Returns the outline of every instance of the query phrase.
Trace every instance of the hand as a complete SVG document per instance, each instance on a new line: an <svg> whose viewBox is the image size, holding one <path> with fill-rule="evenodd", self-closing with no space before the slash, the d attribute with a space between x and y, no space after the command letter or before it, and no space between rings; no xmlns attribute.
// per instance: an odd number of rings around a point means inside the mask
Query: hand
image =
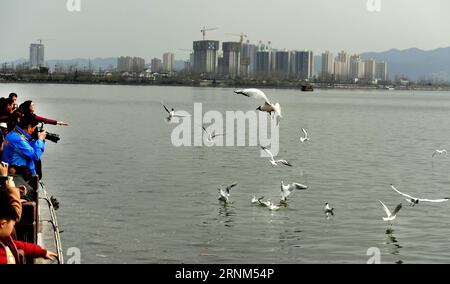
<svg viewBox="0 0 450 284"><path fill-rule="evenodd" d="M19 189L21 196L22 194L22 196L27 194L27 188L23 185L22 185L17 188Z"/></svg>
<svg viewBox="0 0 450 284"><path fill-rule="evenodd" d="M43 140L45 140L46 136L46 132L47 134L46 130L41 131L43 132L38 132L38 139Z"/></svg>
<svg viewBox="0 0 450 284"><path fill-rule="evenodd" d="M47 253L45 257L45 259L49 259L50 260L57 257L58 255L56 253L49 251L47 251Z"/></svg>
<svg viewBox="0 0 450 284"><path fill-rule="evenodd" d="M6 181L6 188L9 189L16 188L15 183L12 176L8 176L7 180Z"/></svg>
<svg viewBox="0 0 450 284"><path fill-rule="evenodd" d="M1 162L0 165L0 176L7 176L8 174L8 164L3 162Z"/></svg>
<svg viewBox="0 0 450 284"><path fill-rule="evenodd" d="M63 125L68 126L68 124L62 121L58 121L57 124L58 125Z"/></svg>

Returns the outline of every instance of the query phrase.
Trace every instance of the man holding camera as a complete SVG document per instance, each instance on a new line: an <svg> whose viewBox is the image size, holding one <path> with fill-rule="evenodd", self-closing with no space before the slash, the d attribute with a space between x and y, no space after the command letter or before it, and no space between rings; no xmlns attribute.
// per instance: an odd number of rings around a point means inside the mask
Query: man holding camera
<svg viewBox="0 0 450 284"><path fill-rule="evenodd" d="M18 125L6 135L5 140L2 160L10 165L9 170L11 174L15 174L23 176L27 180L36 175L36 171L35 162L39 160L45 149L46 130L37 133L36 139L32 138L34 133L39 122L32 116L27 115L22 117Z"/></svg>

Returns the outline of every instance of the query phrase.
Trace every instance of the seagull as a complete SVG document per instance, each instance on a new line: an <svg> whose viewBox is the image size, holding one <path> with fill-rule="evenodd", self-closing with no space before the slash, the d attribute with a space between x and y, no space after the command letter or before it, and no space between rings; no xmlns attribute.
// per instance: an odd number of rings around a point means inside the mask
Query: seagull
<svg viewBox="0 0 450 284"><path fill-rule="evenodd" d="M324 212L328 218L330 214L331 215L334 216L334 208L331 208L329 204L330 203L325 203Z"/></svg>
<svg viewBox="0 0 450 284"><path fill-rule="evenodd" d="M257 110L269 113L270 116L273 113L275 113L275 117L277 121L277 125L279 125L279 123L282 117L281 112L281 107L279 103L272 104L268 99L264 92L258 89L250 88L252 89L241 89L233 91L237 94L240 94L249 97L257 99L264 99L265 103L263 106L258 106Z"/></svg>
<svg viewBox="0 0 450 284"><path fill-rule="evenodd" d="M433 157L438 154L440 154L440 155L445 153L445 155L447 155L447 151L446 149L440 150L436 149L432 155L432 157Z"/></svg>
<svg viewBox="0 0 450 284"><path fill-rule="evenodd" d="M261 197L257 199L255 195L253 195L253 197L251 201L252 204L260 204L260 206L262 202L260 201L265 198L264 197L264 196Z"/></svg>
<svg viewBox="0 0 450 284"><path fill-rule="evenodd" d="M203 131L208 135L207 141L211 143L215 141L213 139L217 137L218 136L223 136L223 134L212 134L206 130L206 129L203 125L202 127Z"/></svg>
<svg viewBox="0 0 450 284"><path fill-rule="evenodd" d="M397 206L392 213L390 211L385 204L381 201L379 201L383 207L387 215L387 217L383 217L383 221L392 221L396 218L396 214L399 212L402 207L402 205L401 203L398 205Z"/></svg>
<svg viewBox="0 0 450 284"><path fill-rule="evenodd" d="M261 205L268 208L268 209L272 211L279 210L280 208L280 206L276 205L270 201L261 202L260 200L260 205Z"/></svg>
<svg viewBox="0 0 450 284"><path fill-rule="evenodd" d="M286 166L288 166L292 167L292 164L291 164L285 160L275 160L273 155L270 150L269 150L265 147L261 146L261 150L262 148L267 154L271 156L271 158L270 163L275 166L278 166L278 163L280 163Z"/></svg>
<svg viewBox="0 0 450 284"><path fill-rule="evenodd" d="M304 132L305 137L300 137L301 144L302 143L303 143L307 141L309 141L308 135L307 131L303 128L302 129L303 134Z"/></svg>
<svg viewBox="0 0 450 284"><path fill-rule="evenodd" d="M409 199L405 199L409 202L410 206L414 206L420 202L427 202L438 203L445 202L450 200L450 198L437 199L433 200L428 199L424 199L413 197L407 194L405 194L396 189L391 183L391 188L399 194L404 196L408 198Z"/></svg>
<svg viewBox="0 0 450 284"><path fill-rule="evenodd" d="M172 119L172 118L176 117L177 118L187 117L189 116L176 114L175 115L175 111L173 107L169 112L169 109L163 104L162 104L165 110L168 114L169 116L165 119L170 122Z"/></svg>
<svg viewBox="0 0 450 284"><path fill-rule="evenodd" d="M281 202L286 204L287 198L291 193L292 191L297 190L306 190L308 187L299 183L294 183L285 185L283 181L281 181L281 198L282 198Z"/></svg>
<svg viewBox="0 0 450 284"><path fill-rule="evenodd" d="M237 185L237 183L235 182L232 184L227 186L225 189L219 188L218 189L220 195L218 199L218 200L222 201L226 203L229 203L230 191L231 189Z"/></svg>

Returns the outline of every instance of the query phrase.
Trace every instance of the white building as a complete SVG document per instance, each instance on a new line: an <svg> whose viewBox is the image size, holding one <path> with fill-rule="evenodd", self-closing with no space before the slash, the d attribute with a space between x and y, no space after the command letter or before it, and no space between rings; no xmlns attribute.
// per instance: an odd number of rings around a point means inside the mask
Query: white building
<svg viewBox="0 0 450 284"><path fill-rule="evenodd" d="M333 78L334 72L334 58L333 54L328 51L325 51L325 53L322 53L322 61L321 76L322 80L329 80Z"/></svg>
<svg viewBox="0 0 450 284"><path fill-rule="evenodd" d="M387 63L385 62L376 62L375 67L375 79L381 80L384 81L388 80L387 79Z"/></svg>
<svg viewBox="0 0 450 284"><path fill-rule="evenodd" d="M44 45L42 44L31 44L30 47L30 67L31 69L35 69L41 67L43 67L45 63L44 62Z"/></svg>
<svg viewBox="0 0 450 284"><path fill-rule="evenodd" d="M167 52L163 54L163 71L166 72L173 72L175 69L175 56L174 54L170 52Z"/></svg>

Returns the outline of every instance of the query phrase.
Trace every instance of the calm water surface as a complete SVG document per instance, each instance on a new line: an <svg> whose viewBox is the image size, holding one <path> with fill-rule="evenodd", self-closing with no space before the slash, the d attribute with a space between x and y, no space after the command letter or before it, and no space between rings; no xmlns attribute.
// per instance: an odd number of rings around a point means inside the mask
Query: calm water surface
<svg viewBox="0 0 450 284"><path fill-rule="evenodd" d="M47 189L60 200L61 208L58 213L64 248L80 247L82 263L364 263L370 258L365 254L370 247L380 248L382 263L450 263L450 204L422 204L413 208L407 207L406 201L390 189L391 182L400 190L421 197L437 198L450 196L450 157L430 157L435 149L450 148L450 93L439 92L365 91L318 91L307 93L291 90L264 90L272 101L280 102L283 112L280 134L280 155L295 165L291 168L274 168L260 157L258 147L174 147L169 139L174 126L164 122L165 115L160 102L192 113L194 103L203 102L203 111L254 110L260 102L234 95L231 89L208 88L64 85L0 84L0 94L4 96L13 91L19 94L19 102L29 99L35 100L38 114L71 123L69 127L48 126L49 131L61 134L62 140L57 145L49 142L43 159ZM275 213L249 203L253 194L262 195L274 201L278 200L281 180L308 184L310 190L291 194L289 206ZM223 207L217 199L217 185L237 181L240 185L232 191L232 204ZM391 228L381 220L384 212L377 200L383 200L391 209L402 201L404 206ZM322 211L325 201L336 208L336 217L327 220ZM302 127L309 129L311 142L299 144L299 132Z"/></svg>

